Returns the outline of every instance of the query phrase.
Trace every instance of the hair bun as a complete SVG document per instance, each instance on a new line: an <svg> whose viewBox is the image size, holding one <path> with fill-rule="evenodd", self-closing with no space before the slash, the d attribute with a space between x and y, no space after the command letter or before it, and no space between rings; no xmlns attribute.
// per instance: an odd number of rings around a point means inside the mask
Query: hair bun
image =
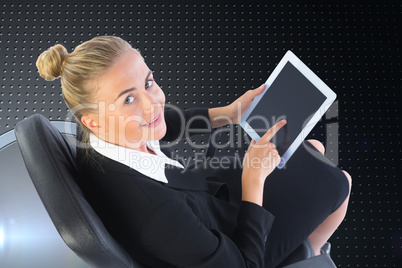
<svg viewBox="0 0 402 268"><path fill-rule="evenodd" d="M51 81L61 76L62 68L63 68L63 64L68 55L66 48L60 44L51 47L47 50L41 53L37 60L36 65L40 76L49 81Z"/></svg>

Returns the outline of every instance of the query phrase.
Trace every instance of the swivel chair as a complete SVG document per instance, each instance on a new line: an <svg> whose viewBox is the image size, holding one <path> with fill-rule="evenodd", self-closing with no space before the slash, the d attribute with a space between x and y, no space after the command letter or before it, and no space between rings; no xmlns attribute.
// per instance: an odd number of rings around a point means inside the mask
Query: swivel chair
<svg viewBox="0 0 402 268"><path fill-rule="evenodd" d="M35 114L17 123L15 127L16 139L28 172L43 204L60 235L69 248L91 267L111 268L130 268L143 267L127 253L125 249L120 246L108 232L99 218L86 200L83 193L75 180L77 178L76 147L64 136L43 115ZM314 253L311 245L306 241L284 261L282 267L293 268L318 267L323 268L336 267L329 256L328 251L321 255L312 257ZM205 156L206 160L214 154L214 148L210 146L206 151ZM193 164L190 166L198 170Z"/></svg>

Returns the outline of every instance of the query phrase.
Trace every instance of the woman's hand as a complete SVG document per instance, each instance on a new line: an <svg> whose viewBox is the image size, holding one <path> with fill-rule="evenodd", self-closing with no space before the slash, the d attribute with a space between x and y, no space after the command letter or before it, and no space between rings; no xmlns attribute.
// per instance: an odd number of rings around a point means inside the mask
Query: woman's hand
<svg viewBox="0 0 402 268"><path fill-rule="evenodd" d="M245 112L250 106L252 101L256 96L264 91L265 83L259 87L253 90L249 90L240 97L230 104L222 107L209 108L208 113L212 128L216 128L230 124L238 124L241 118Z"/></svg>
<svg viewBox="0 0 402 268"><path fill-rule="evenodd" d="M234 125L239 123L241 118L245 112L250 106L253 99L258 95L263 92L265 88L265 84L264 84L259 87L255 89L251 90L249 90L233 102L230 104L228 106L230 117Z"/></svg>
<svg viewBox="0 0 402 268"><path fill-rule="evenodd" d="M275 168L280 162L281 157L280 157L275 145L270 141L280 128L286 124L286 120L282 120L277 123L271 128L256 142L253 139L246 152L243 160L242 183L242 200L252 202L262 206L264 184L267 177Z"/></svg>

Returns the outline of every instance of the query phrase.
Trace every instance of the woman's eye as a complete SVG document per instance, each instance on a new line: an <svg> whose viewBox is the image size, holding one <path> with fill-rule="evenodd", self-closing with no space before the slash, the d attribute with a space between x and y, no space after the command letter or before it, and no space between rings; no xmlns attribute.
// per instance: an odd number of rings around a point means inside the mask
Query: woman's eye
<svg viewBox="0 0 402 268"><path fill-rule="evenodd" d="M128 96L125 101L125 104L129 104L133 102L134 101L134 97L132 96ZM145 88L151 87L153 85L153 81L155 80L148 80L146 83Z"/></svg>
<svg viewBox="0 0 402 268"><path fill-rule="evenodd" d="M133 102L134 98L133 96L128 96L125 101L125 104L129 104Z"/></svg>
<svg viewBox="0 0 402 268"><path fill-rule="evenodd" d="M146 83L145 88L151 87L153 84L153 80L148 80Z"/></svg>

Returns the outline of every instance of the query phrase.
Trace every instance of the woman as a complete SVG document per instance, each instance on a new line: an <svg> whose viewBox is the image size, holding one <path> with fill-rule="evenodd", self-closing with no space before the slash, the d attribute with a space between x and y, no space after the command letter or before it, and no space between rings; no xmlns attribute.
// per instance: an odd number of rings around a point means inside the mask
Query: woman
<svg viewBox="0 0 402 268"><path fill-rule="evenodd" d="M277 122L258 142L252 141L244 157L242 169L218 169L209 177L190 171L183 172L183 164L174 160L168 149L160 147L159 141L172 141L181 137L181 131L189 126L193 129L215 128L230 123L237 124L255 96L263 92L264 86L248 91L228 106L214 108L193 108L183 111L165 110L165 95L154 80L152 72L145 63L139 51L120 38L111 36L94 37L78 46L70 55L62 45L56 45L41 54L37 61L38 73L48 81L61 76L63 97L78 122L81 144L78 149L78 158L81 175L81 186L89 201L110 233L136 260L150 267L276 267L308 237L317 254L344 218L348 202L351 178L346 172L325 163L324 149L320 141L310 140L299 147L287 164L287 169L281 170L275 169L280 157L270 138L287 122ZM305 148L311 148L316 155L309 153Z"/></svg>

